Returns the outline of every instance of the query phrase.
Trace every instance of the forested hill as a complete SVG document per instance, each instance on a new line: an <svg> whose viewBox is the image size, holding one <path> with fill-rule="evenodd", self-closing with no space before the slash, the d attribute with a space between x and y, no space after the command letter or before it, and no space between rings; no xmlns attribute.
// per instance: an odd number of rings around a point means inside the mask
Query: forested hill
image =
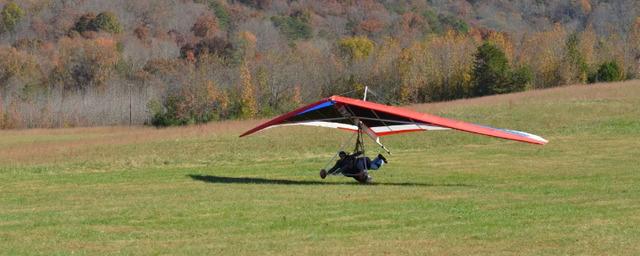
<svg viewBox="0 0 640 256"><path fill-rule="evenodd" d="M298 1L276 0L10 0L0 0L0 128L56 127L123 124L181 125L222 119L270 116L325 96L351 91L359 94L365 86L395 102L406 103L439 101L579 83L637 78L640 56L640 2L633 0L527 0L519 1L497 0L479 1L475 0L381 1L370 0Z"/></svg>

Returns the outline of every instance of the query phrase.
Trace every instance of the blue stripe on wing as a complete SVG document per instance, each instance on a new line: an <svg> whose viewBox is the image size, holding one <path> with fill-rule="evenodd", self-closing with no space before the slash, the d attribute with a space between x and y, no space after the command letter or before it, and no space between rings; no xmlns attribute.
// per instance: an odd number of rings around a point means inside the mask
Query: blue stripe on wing
<svg viewBox="0 0 640 256"><path fill-rule="evenodd" d="M324 108L335 105L334 104L334 102L330 101L328 101L323 103L308 109L301 112L296 115L301 115L309 112Z"/></svg>
<svg viewBox="0 0 640 256"><path fill-rule="evenodd" d="M531 134L524 132L513 130L505 129L493 128L496 129L501 130L512 134L524 137L532 138Z"/></svg>

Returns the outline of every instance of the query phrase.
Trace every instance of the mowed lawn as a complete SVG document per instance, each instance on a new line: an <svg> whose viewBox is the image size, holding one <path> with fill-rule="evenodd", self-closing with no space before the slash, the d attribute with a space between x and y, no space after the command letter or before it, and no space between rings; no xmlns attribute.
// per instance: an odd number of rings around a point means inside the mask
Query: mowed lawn
<svg viewBox="0 0 640 256"><path fill-rule="evenodd" d="M394 153L382 170L373 173L375 185L358 185L354 180L335 176L322 181L317 175L349 134L329 129L302 127L275 128L243 139L236 137L261 121L236 121L181 128L113 127L10 131L0 131L0 254L89 255L103 254L286 255L394 255L398 254L419 255L552 255L579 254L640 255L640 80L615 84L584 85L410 107L417 110L487 125L526 131L546 137L551 142L543 147L452 131L436 131L383 137L383 141ZM369 145L370 154L378 150Z"/></svg>

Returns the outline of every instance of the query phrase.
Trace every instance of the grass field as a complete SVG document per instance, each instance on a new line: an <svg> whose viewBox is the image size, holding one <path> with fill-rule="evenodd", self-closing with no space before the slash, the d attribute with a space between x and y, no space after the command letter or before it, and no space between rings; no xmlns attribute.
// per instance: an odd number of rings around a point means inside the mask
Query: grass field
<svg viewBox="0 0 640 256"><path fill-rule="evenodd" d="M233 122L169 129L114 127L44 130L0 131L0 254L173 254L346 255L424 254L447 255L550 255L581 254L640 255L640 80L622 83L576 86L451 102L413 106L417 110L483 124L526 131L543 136L551 142L544 147L451 131L426 132L386 137L382 139L394 153L381 171L373 173L375 185L357 185L354 180L338 177L320 180L318 173L348 134L327 129L303 127L276 128L240 140L237 136L260 121Z"/></svg>

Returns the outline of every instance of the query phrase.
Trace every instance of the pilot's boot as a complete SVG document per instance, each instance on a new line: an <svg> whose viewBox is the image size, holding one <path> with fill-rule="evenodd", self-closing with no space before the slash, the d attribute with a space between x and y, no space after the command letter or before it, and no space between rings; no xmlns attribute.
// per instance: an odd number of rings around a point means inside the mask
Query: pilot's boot
<svg viewBox="0 0 640 256"><path fill-rule="evenodd" d="M378 156L377 157L382 160L383 160L383 161L385 164L389 162L387 160L382 154L378 154Z"/></svg>

